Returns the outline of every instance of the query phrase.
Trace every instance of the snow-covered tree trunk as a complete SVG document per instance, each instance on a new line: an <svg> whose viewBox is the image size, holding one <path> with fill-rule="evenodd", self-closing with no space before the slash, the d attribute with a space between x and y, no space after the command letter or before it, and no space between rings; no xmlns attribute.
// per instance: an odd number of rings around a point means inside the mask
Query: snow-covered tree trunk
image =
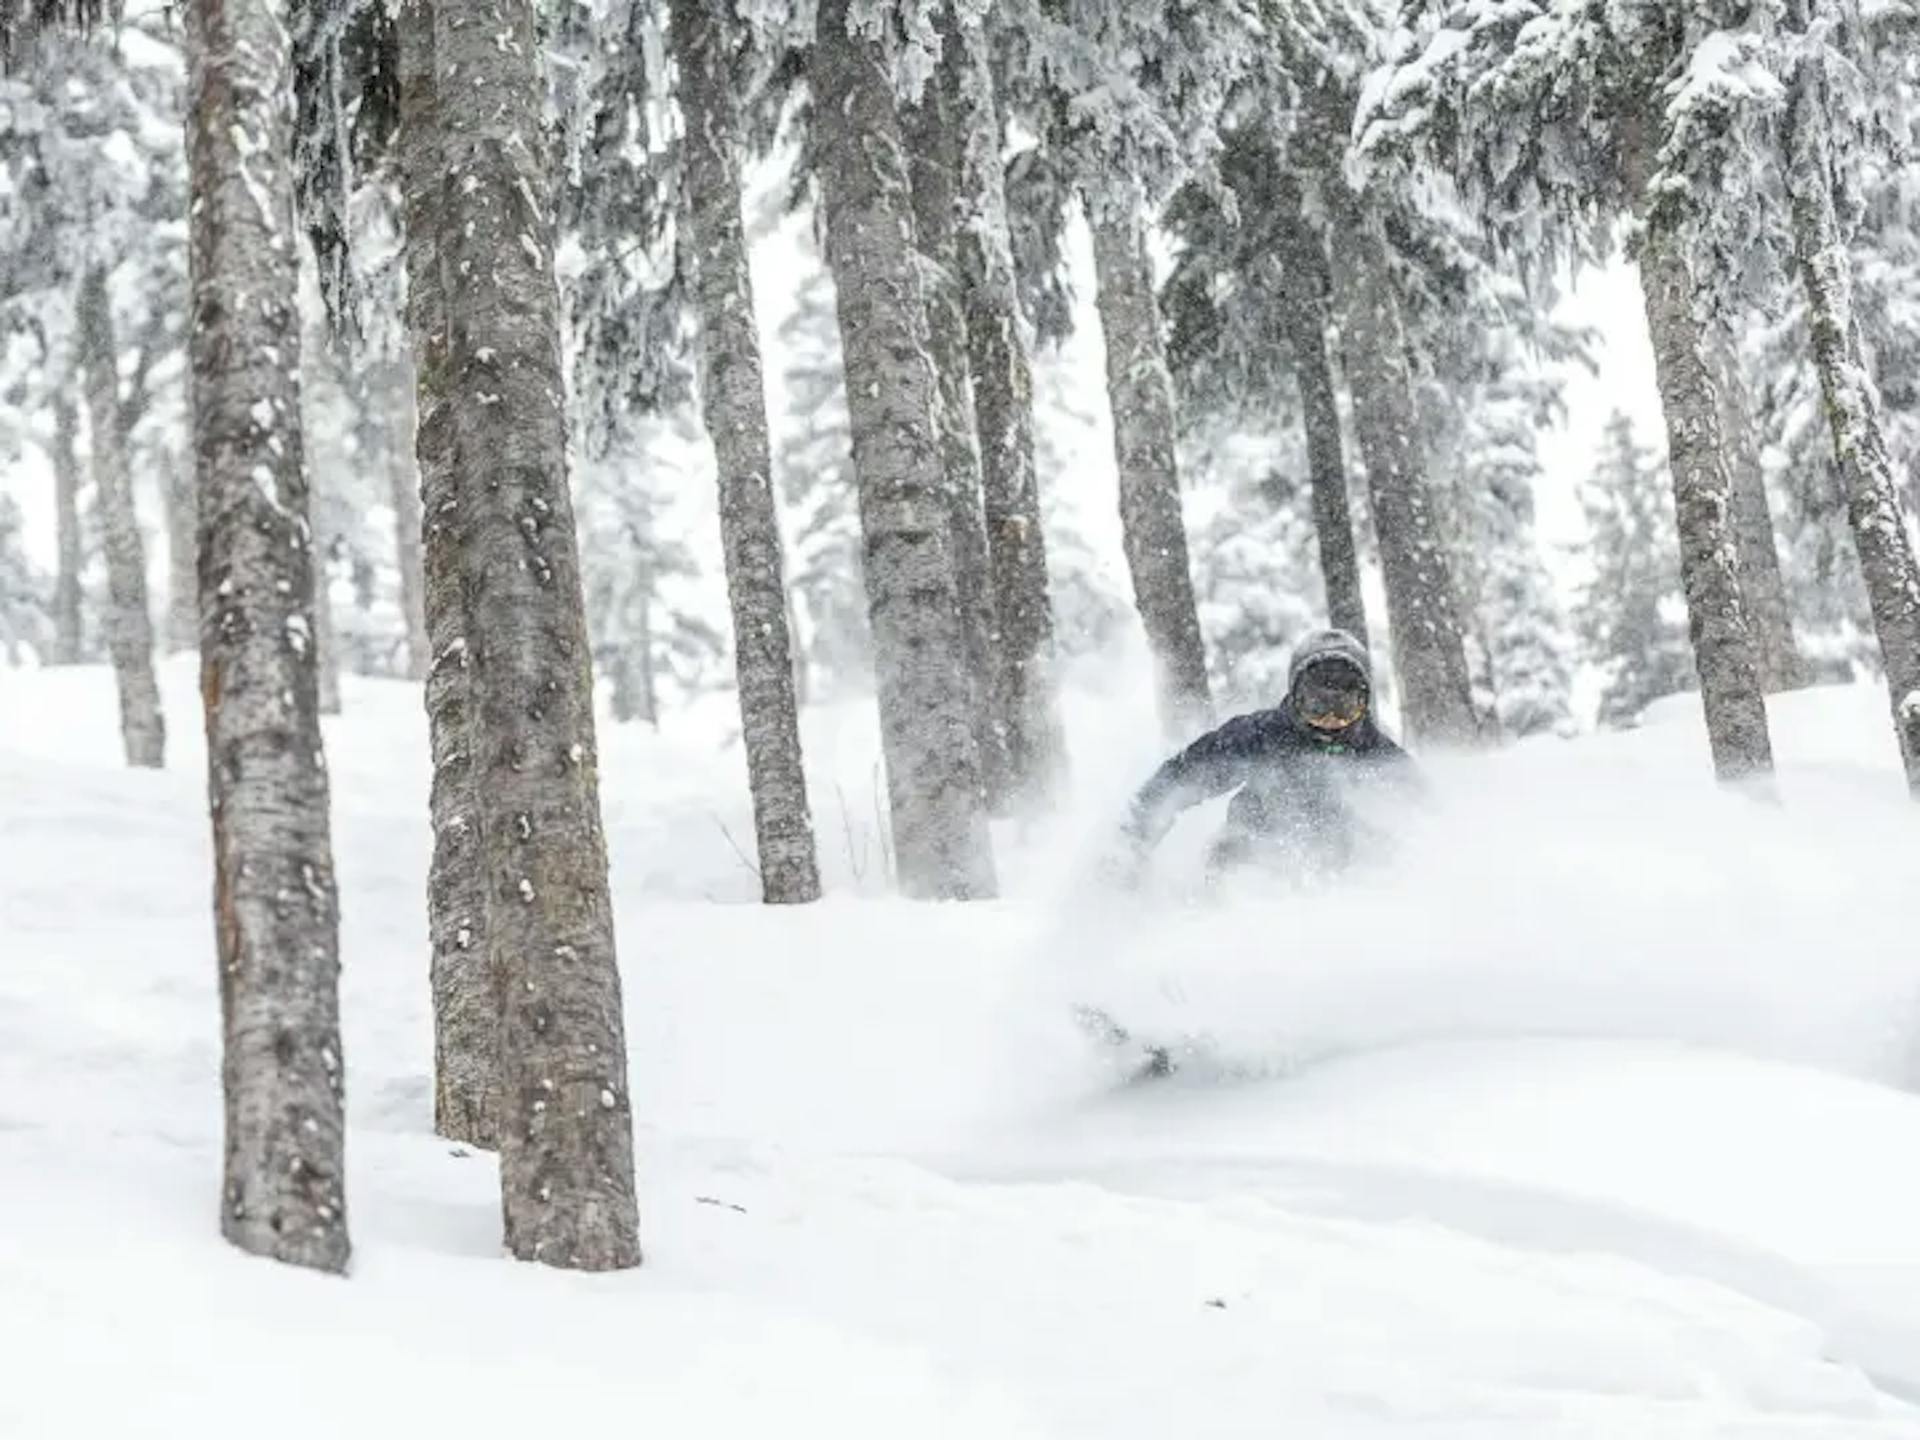
<svg viewBox="0 0 1920 1440"><path fill-rule="evenodd" d="M1765 482L1760 443L1737 353L1730 336L1716 332L1711 338L1710 357L1719 397L1721 421L1730 470L1733 524L1742 588L1759 649L1762 683L1768 692L1790 691L1807 683L1806 667L1797 642Z"/></svg>
<svg viewBox="0 0 1920 1440"><path fill-rule="evenodd" d="M1360 571L1349 502L1347 474L1327 333L1330 278L1319 236L1299 215L1298 185L1290 185L1286 219L1280 237L1282 312L1300 394L1317 547L1323 575L1329 624L1354 636L1364 647L1368 641Z"/></svg>
<svg viewBox="0 0 1920 1440"><path fill-rule="evenodd" d="M1852 262L1836 216L1831 180L1833 160L1822 57L1801 60L1790 100L1788 131L1788 172L1796 255L1808 304L1809 328L1837 462L1847 498L1849 521L1864 576L1892 704L1896 734L1911 793L1920 800L1920 571L1898 503L1897 481L1885 439L1879 395L1867 365L1853 303Z"/></svg>
<svg viewBox="0 0 1920 1440"><path fill-rule="evenodd" d="M319 724L312 621L313 565L301 444L296 248L288 142L289 53L285 17L274 0L192 0L188 6L191 326L189 344L198 504L202 690L205 710L224 1038L225 1175L221 1198L222 1232L246 1251L336 1272L349 1260L343 1149L343 1066L338 1018L337 900L330 845L328 783Z"/></svg>
<svg viewBox="0 0 1920 1440"><path fill-rule="evenodd" d="M153 664L153 641L144 551L135 508L118 391L118 359L105 268L91 265L84 273L79 291L77 319L97 509L106 559L110 602L106 627L118 690L123 742L128 765L158 769L164 764L165 728Z"/></svg>
<svg viewBox="0 0 1920 1440"><path fill-rule="evenodd" d="M1631 188L1641 198L1643 227L1638 263L1666 428L1680 542L1682 580L1715 773L1727 782L1772 772L1772 755L1758 653L1741 586L1734 529L1731 479L1709 354L1710 338L1698 312L1682 216L1664 206L1646 206L1650 162L1643 152L1648 140L1636 141L1629 172Z"/></svg>
<svg viewBox="0 0 1920 1440"><path fill-rule="evenodd" d="M440 270L438 232L446 185L440 155L434 68L433 7L429 0L405 0L397 14L401 121L398 150L404 195L407 320L415 362L417 417L415 449L423 514L422 569L429 661L424 690L431 754L430 822L433 835L427 898L431 991L435 1042L434 1125L437 1134L480 1147L497 1148L500 1125L499 1004L489 954L486 890L483 883L471 732L471 668L460 552L462 519L449 402L458 379L449 368L449 328Z"/></svg>
<svg viewBox="0 0 1920 1440"><path fill-rule="evenodd" d="M73 399L63 390L53 395L54 427L52 462L55 490L56 536L56 571L52 602L53 640L52 663L65 665L76 664L81 660L83 643L81 570L84 562L79 502L81 471L77 451L78 414Z"/></svg>
<svg viewBox="0 0 1920 1440"><path fill-rule="evenodd" d="M961 291L956 235L957 181L961 147L945 88L937 78L924 86L920 102L903 110L901 123L909 161L915 241L919 254L937 396L936 412L952 525L952 554L974 728L983 785L993 809L1004 809L1008 801L1007 740L994 699L998 626L982 500L982 468L970 368L970 345Z"/></svg>
<svg viewBox="0 0 1920 1440"><path fill-rule="evenodd" d="M197 511L192 469L173 463L170 456L160 477L168 537L168 588L165 615L165 647L170 654L194 650L198 644L197 560L196 551Z"/></svg>
<svg viewBox="0 0 1920 1440"><path fill-rule="evenodd" d="M1394 667L1400 685L1402 724L1414 742L1459 745L1482 739L1445 543L1443 519L1424 466L1398 299L1385 246L1350 203L1343 207L1331 262L1341 321L1344 369L1352 401L1356 438L1366 467L1374 525L1380 549Z"/></svg>
<svg viewBox="0 0 1920 1440"><path fill-rule="evenodd" d="M1093 188L1086 197L1096 274L1096 302L1103 332L1119 485L1123 543L1139 613L1156 661L1162 724L1171 737L1186 739L1211 723L1211 696L1193 586L1175 454L1175 413L1141 199L1135 182L1120 180Z"/></svg>
<svg viewBox="0 0 1920 1440"><path fill-rule="evenodd" d="M487 950L499 1004L500 1164L506 1244L517 1258L598 1271L640 1263L627 1054L598 791L590 658L567 464L559 314L543 135L545 92L537 8L531 0L438 0L433 17L434 133L443 179L436 244L445 347L422 381L449 429L461 580L465 598L474 810L487 903Z"/></svg>
<svg viewBox="0 0 1920 1440"><path fill-rule="evenodd" d="M896 872L905 892L922 898L986 898L997 891L955 587L951 519L936 410L939 401L914 236L909 175L886 50L881 40L849 30L848 0L821 0L810 77L815 95L832 98L815 111L816 142L823 183L827 257L835 284L860 509Z"/></svg>
<svg viewBox="0 0 1920 1440"><path fill-rule="evenodd" d="M685 131L682 158L701 345L700 383L705 422L716 456L722 538L735 645L735 673L754 816L761 887L766 903L806 903L821 894L814 834L803 766L781 541L772 487L771 451L747 245L742 222L734 103L727 61L732 49L730 5L682 3L672 7L670 29Z"/></svg>
<svg viewBox="0 0 1920 1440"><path fill-rule="evenodd" d="M411 355L403 353L390 369L381 402L389 425L385 453L390 500L395 514L395 556L404 631L405 673L409 680L422 680L428 672L431 654L426 627L422 505L415 446L417 385Z"/></svg>
<svg viewBox="0 0 1920 1440"><path fill-rule="evenodd" d="M1044 807L1065 781L1066 750L1057 694L1052 606L1034 452L1033 390L1027 329L1020 313L1005 200L1001 137L984 24L959 15L959 6L949 2L942 11L942 61L938 80L958 150L954 234L971 378L995 619L992 703L997 730L1004 738L1004 799L1020 811Z"/></svg>

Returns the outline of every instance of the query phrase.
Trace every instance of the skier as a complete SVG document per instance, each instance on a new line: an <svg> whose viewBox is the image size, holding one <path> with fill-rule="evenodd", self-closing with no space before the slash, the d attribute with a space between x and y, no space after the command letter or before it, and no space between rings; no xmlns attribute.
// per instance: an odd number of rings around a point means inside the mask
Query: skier
<svg viewBox="0 0 1920 1440"><path fill-rule="evenodd" d="M1226 821L1209 854L1210 878L1253 863L1301 877L1337 873L1353 860L1368 837L1347 801L1352 794L1383 782L1404 784L1413 780L1412 761L1377 727L1371 712L1371 674L1366 649L1347 632L1330 630L1313 634L1298 646L1290 662L1288 694L1277 707L1232 718L1163 764L1137 795L1122 829L1125 846L1114 873L1125 884L1135 880L1149 855L1185 809L1235 790Z"/></svg>

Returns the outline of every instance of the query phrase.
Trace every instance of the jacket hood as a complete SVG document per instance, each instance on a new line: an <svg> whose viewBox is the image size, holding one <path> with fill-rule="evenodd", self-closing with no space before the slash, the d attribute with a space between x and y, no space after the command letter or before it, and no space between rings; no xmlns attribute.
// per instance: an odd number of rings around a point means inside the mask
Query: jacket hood
<svg viewBox="0 0 1920 1440"><path fill-rule="evenodd" d="M1289 666L1288 683L1290 692L1303 671L1315 663L1336 659L1354 666L1371 687L1371 667L1367 649L1347 631L1330 629L1312 633L1296 647Z"/></svg>

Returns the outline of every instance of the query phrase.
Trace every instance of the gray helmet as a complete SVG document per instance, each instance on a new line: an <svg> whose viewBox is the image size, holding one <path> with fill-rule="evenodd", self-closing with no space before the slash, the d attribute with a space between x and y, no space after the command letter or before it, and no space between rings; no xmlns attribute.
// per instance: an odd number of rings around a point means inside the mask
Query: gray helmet
<svg viewBox="0 0 1920 1440"><path fill-rule="evenodd" d="M1310 635L1296 649L1289 666L1289 697L1297 716L1313 729L1329 734L1341 733L1364 717L1370 704L1370 664L1366 650L1353 636L1341 630L1327 630Z"/></svg>

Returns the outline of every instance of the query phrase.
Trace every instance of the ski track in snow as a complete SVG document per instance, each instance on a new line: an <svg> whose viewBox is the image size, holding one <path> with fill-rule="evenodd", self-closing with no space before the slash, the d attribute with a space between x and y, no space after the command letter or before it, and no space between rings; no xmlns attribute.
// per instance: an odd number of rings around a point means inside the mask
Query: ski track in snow
<svg viewBox="0 0 1920 1440"><path fill-rule="evenodd" d="M243 1258L218 1240L219 1060L204 795L191 663L164 670L178 753L159 775L121 770L105 670L14 675L0 723L0 1197L0 1436L242 1435L265 1413L284 1435L518 1435L594 1423L678 1436L761 1434L805 1420L842 1436L1920 1436L1920 1101L1906 1092L1920 998L1920 961L1901 912L1919 860L1879 694L1817 691L1774 706L1786 806L1768 809L1712 790L1694 699L1670 701L1647 730L1434 765L1434 810L1395 820L1396 852L1336 892L1204 898L1194 878L1211 815L1182 824L1156 870L1158 895L1124 904L1088 886L1098 835L1156 755L1141 697L1088 691L1073 706L1076 781L1087 798L1052 832L1000 838L1009 899L988 906L913 906L880 898L869 707L807 717L817 827L834 899L803 910L762 910L728 840L749 840L742 759L719 704L654 734L602 726L603 777L629 1027L647 1266L624 1276L558 1275L502 1259L493 1162L430 1136L423 896L427 848L424 725L413 689L348 679L346 716L327 722L342 906L353 1274L344 1283ZM1128 1088L1067 1017L1073 1001L1100 1003L1143 1033L1204 1052L1172 1080Z"/></svg>

